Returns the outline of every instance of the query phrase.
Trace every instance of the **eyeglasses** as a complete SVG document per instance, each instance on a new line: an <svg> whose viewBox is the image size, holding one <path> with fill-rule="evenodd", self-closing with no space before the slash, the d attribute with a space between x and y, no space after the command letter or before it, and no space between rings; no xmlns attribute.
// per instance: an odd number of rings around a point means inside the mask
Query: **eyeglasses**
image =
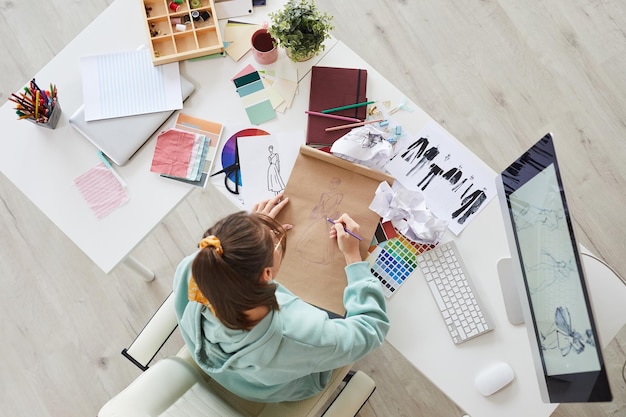
<svg viewBox="0 0 626 417"><path fill-rule="evenodd" d="M280 234L280 236L277 243L274 246L274 252L276 252L280 247L281 249L280 253L282 257L284 254L284 250L282 247L282 243L285 236L284 234L279 232L275 230L273 230L274 235L279 236Z"/></svg>
<svg viewBox="0 0 626 417"><path fill-rule="evenodd" d="M280 237L278 242L275 244L274 251L278 250L279 247L280 249L282 245L282 241L284 237L284 235L280 235L282 236Z"/></svg>

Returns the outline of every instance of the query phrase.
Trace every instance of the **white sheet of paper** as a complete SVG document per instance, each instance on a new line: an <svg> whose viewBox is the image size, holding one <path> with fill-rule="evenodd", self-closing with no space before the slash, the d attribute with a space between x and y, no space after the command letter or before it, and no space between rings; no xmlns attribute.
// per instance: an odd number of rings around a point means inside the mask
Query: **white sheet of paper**
<svg viewBox="0 0 626 417"><path fill-rule="evenodd" d="M155 66L152 62L149 49L143 48L133 51L81 57L80 61L85 117L87 121L180 109L183 107L180 83L180 75L178 62Z"/></svg>
<svg viewBox="0 0 626 417"><path fill-rule="evenodd" d="M427 207L439 218L447 222L450 230L457 235L462 231L476 214L481 211L496 194L494 174L484 163L435 122L430 122L422 130L404 139L395 156L385 167L404 187L410 190L418 190L424 193Z"/></svg>
<svg viewBox="0 0 626 417"><path fill-rule="evenodd" d="M300 145L304 140L303 132L295 133L282 132L266 136L251 136L238 138L238 148L243 187L241 189L245 206L249 211L255 203L272 197L283 190L295 163Z"/></svg>

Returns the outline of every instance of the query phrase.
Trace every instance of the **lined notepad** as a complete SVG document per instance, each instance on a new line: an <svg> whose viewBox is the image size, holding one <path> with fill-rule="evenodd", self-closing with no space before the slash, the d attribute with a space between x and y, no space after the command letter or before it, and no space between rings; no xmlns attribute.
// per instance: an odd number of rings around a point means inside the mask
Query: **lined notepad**
<svg viewBox="0 0 626 417"><path fill-rule="evenodd" d="M134 51L82 57L80 61L84 104L86 121L97 120L178 109L182 109L182 102L179 66L177 62L158 66L153 65L149 50L144 48Z"/></svg>

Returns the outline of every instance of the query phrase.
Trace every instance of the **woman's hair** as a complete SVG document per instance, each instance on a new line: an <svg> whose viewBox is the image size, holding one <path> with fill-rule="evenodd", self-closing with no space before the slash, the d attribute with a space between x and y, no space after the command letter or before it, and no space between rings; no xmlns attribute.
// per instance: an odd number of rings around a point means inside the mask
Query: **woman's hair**
<svg viewBox="0 0 626 417"><path fill-rule="evenodd" d="M260 280L264 268L274 266L274 250L279 250L283 256L286 249L286 233L283 227L271 217L258 213L238 212L225 217L205 232L204 237L212 235L218 238L222 249L221 253L213 246L207 246L199 251L192 264L192 273L200 291L207 299L212 306L216 315L225 326L234 329L250 329L258 322L248 318L245 312L255 307L264 306L275 310L279 308L275 295L276 285Z"/></svg>

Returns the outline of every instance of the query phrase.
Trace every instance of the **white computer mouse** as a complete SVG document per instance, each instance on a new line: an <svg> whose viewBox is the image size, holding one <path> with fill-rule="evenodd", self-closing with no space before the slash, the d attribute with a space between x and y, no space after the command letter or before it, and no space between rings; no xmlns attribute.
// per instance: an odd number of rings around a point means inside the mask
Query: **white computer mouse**
<svg viewBox="0 0 626 417"><path fill-rule="evenodd" d="M475 388L484 396L489 396L497 392L509 384L514 379L515 375L513 370L509 364L505 362L496 362L485 369L478 374L475 380Z"/></svg>

